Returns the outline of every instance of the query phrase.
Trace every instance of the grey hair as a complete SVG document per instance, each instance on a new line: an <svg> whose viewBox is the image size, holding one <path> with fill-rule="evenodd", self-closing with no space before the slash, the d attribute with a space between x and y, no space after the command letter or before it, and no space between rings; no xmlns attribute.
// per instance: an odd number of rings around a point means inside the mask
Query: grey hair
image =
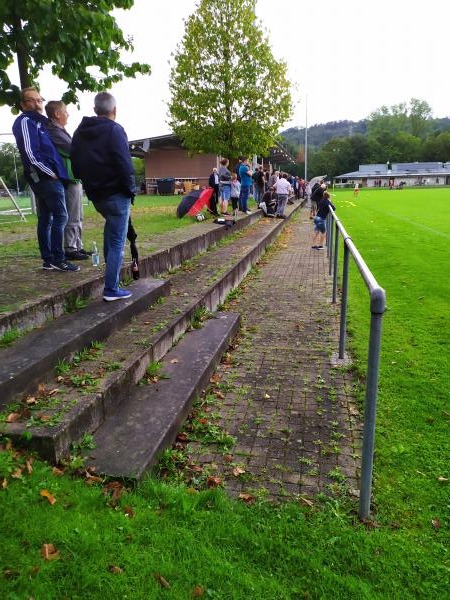
<svg viewBox="0 0 450 600"><path fill-rule="evenodd" d="M100 92L95 96L94 103L94 110L97 115L102 116L107 116L112 113L116 105L116 101L114 97L111 93L105 92Z"/></svg>

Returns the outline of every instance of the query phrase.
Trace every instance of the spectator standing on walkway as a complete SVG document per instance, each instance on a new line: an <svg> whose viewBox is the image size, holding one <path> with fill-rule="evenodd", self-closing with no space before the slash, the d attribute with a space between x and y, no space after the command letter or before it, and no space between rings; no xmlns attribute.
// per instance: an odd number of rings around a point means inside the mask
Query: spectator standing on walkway
<svg viewBox="0 0 450 600"><path fill-rule="evenodd" d="M229 160L224 157L221 161L221 165L218 172L220 195L221 200L220 205L220 209L222 215L227 214L228 204L230 199L231 187L231 174L228 168Z"/></svg>
<svg viewBox="0 0 450 600"><path fill-rule="evenodd" d="M322 250L326 233L326 220L331 208L335 211L335 207L330 200L330 195L328 191L324 191L322 198L318 202L317 209L317 213L314 219L313 249Z"/></svg>
<svg viewBox="0 0 450 600"><path fill-rule="evenodd" d="M326 185L322 179L319 183L315 183L312 189L311 196L311 202L310 217L311 219L316 215L318 203L323 196L323 194L326 189Z"/></svg>
<svg viewBox="0 0 450 600"><path fill-rule="evenodd" d="M290 194L292 190L291 186L287 178L287 174L283 173L277 181L275 185L275 190L277 194L277 203L278 201L276 216L278 218L286 219L284 212L287 202Z"/></svg>
<svg viewBox="0 0 450 600"><path fill-rule="evenodd" d="M82 185L80 181L74 178L70 159L71 137L65 128L67 123L69 114L65 103L61 101L50 101L45 105L45 110L49 119L47 123L47 130L63 161L69 176L69 182L65 190L66 206L68 214L68 221L64 230L64 246L65 256L71 260L85 260L89 258L88 253L83 249L82 236L83 210L83 194Z"/></svg>
<svg viewBox="0 0 450 600"><path fill-rule="evenodd" d="M103 299L108 302L128 298L133 294L128 290L119 288L119 279L123 256L131 205L135 194L134 172L126 134L123 128L116 121L116 100L109 92L101 92L95 96L94 109L96 116L83 118L73 137L71 152L71 158L74 175L82 180L87 196L93 203L97 211L105 218L104 235L104 255L106 266Z"/></svg>
<svg viewBox="0 0 450 600"><path fill-rule="evenodd" d="M266 183L263 168L261 165L256 172L255 183L255 199L258 206L264 194L265 190L265 185Z"/></svg>
<svg viewBox="0 0 450 600"><path fill-rule="evenodd" d="M68 217L66 206L64 186L68 183L68 174L60 156L49 135L46 126L49 120L43 114L43 101L38 90L34 86L22 89L20 106L23 112L16 119L13 125L13 131L23 164L25 178L30 186L36 198L37 214L37 232L38 242L44 269L71 272L80 270L80 268L66 261L63 246L63 236Z"/></svg>
<svg viewBox="0 0 450 600"><path fill-rule="evenodd" d="M238 208L240 195L241 185L236 173L232 174L231 184L230 197L232 205L234 215Z"/></svg>
<svg viewBox="0 0 450 600"><path fill-rule="evenodd" d="M241 184L241 188L239 202L239 209L243 212L247 214L251 214L251 212L248 208L248 199L250 194L250 190L252 185L252 172L250 168L249 160L248 158L244 158L241 165L239 169L239 177Z"/></svg>
<svg viewBox="0 0 450 600"><path fill-rule="evenodd" d="M214 189L210 202L210 208L212 213L216 216L218 216L219 187L219 180L218 171L216 167L214 167L209 177L208 186Z"/></svg>
<svg viewBox="0 0 450 600"><path fill-rule="evenodd" d="M277 180L278 182L279 176L279 171L275 171L269 176L268 183L268 188L270 188L275 187Z"/></svg>

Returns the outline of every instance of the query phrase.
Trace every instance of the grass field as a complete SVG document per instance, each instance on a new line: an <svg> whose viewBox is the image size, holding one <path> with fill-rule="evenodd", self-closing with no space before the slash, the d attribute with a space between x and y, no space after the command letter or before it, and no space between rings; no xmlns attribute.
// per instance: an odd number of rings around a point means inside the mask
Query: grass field
<svg viewBox="0 0 450 600"><path fill-rule="evenodd" d="M450 190L363 190L354 199L352 190L339 190L334 198L340 218L380 284L386 289L388 309L384 319L375 456L373 521L362 525L355 515L355 504L347 498L318 501L311 507L290 503L277 508L262 502L250 506L228 499L219 489L198 493L149 478L133 490L111 489L54 471L46 463L15 454L4 440L0 460L0 484L4 476L8 483L0 492L0 508L3 523L0 550L0 596L9 599L164 598L270 599L442 599L450 597L450 452L449 297ZM355 357L357 369L364 373L367 348L368 294L353 267L349 303L349 346Z"/></svg>

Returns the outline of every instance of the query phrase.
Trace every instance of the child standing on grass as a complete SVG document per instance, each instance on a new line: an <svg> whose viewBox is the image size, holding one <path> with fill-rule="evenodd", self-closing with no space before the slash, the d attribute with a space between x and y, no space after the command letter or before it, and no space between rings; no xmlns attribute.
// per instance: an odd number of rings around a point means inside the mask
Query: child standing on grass
<svg viewBox="0 0 450 600"><path fill-rule="evenodd" d="M323 247L326 233L326 220L331 208L335 211L335 207L330 200L330 195L328 191L324 191L322 197L317 204L317 212L314 218L314 225L313 244L312 248L318 250L323 250L324 246Z"/></svg>

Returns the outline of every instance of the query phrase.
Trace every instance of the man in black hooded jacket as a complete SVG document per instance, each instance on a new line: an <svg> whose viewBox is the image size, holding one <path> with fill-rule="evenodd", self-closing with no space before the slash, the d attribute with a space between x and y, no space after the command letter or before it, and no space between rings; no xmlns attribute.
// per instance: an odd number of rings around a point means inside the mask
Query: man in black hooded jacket
<svg viewBox="0 0 450 600"><path fill-rule="evenodd" d="M82 180L85 191L99 213L105 218L104 239L104 256L106 264L104 293L102 298L107 302L131 297L131 291L119 288L119 278L123 257L131 204L135 194L134 172L125 131L116 121L116 102L113 96L106 91L95 95L94 106L95 117L85 117L75 132L72 140L71 155L72 166L74 175Z"/></svg>

